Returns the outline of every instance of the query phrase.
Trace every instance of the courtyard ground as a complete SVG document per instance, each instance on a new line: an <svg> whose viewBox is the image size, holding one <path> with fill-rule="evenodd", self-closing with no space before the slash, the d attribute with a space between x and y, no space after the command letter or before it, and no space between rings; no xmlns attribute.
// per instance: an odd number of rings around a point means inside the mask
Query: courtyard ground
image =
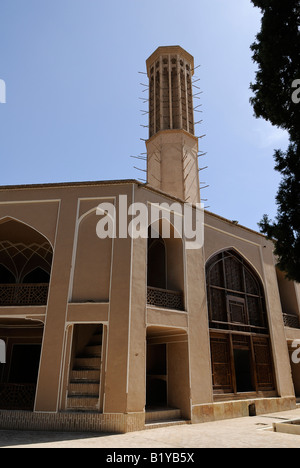
<svg viewBox="0 0 300 468"><path fill-rule="evenodd" d="M275 432L272 429L272 423L290 419L300 419L300 406L297 409L278 413L234 419L218 421L192 425L188 424L147 430L123 434L66 433L50 432L18 431L0 431L0 448L102 448L111 449L157 448L173 450L181 448L300 448L300 436Z"/></svg>

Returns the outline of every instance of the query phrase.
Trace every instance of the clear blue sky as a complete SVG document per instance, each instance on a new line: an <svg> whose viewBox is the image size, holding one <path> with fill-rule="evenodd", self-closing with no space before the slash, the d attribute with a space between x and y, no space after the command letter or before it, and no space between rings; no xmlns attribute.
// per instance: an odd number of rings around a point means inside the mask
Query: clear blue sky
<svg viewBox="0 0 300 468"><path fill-rule="evenodd" d="M250 46L260 28L260 11L254 8L249 0L110 0L0 0L0 79L6 80L7 102L0 105L0 154L1 160L0 185L140 178L143 174L132 167L137 164L130 156L145 152L145 145L141 138L147 138L147 118L140 111L147 108L139 98L144 96L142 83L146 83L145 73L145 61L159 45L180 45L194 56L196 65L202 65L195 72L200 79L202 114L196 113L196 120L203 119L203 124L197 126L197 135L206 134L199 147L208 154L200 162L209 168L201 173L201 180L210 186L201 192L208 210L254 229L265 212L273 218L276 213L275 197L281 176L274 171L273 153L275 148L287 148L287 137L285 133L254 117L250 101L249 83L254 80L255 66L251 59Z"/></svg>

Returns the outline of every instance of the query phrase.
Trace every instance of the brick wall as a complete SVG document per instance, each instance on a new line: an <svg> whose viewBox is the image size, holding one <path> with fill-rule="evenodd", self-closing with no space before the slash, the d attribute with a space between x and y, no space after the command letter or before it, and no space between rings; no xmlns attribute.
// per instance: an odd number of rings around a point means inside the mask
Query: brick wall
<svg viewBox="0 0 300 468"><path fill-rule="evenodd" d="M30 430L45 431L80 432L99 432L122 433L144 429L145 417L145 413L117 414L83 413L36 413L25 411L18 411L0 410L0 429L5 430Z"/></svg>

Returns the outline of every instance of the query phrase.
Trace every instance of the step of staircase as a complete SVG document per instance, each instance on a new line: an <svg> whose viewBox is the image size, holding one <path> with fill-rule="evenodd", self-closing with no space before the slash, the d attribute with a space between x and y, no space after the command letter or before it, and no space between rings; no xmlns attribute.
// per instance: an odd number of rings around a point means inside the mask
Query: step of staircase
<svg viewBox="0 0 300 468"><path fill-rule="evenodd" d="M70 380L71 382L78 381L84 382L85 381L95 381L99 380L99 369L81 368L77 368L79 369L73 369L70 374Z"/></svg>
<svg viewBox="0 0 300 468"><path fill-rule="evenodd" d="M147 408L145 415L145 429L154 429L164 427L168 427L178 425L190 424L190 421L182 419L180 409L174 408L166 408L161 407L157 408Z"/></svg>
<svg viewBox="0 0 300 468"><path fill-rule="evenodd" d="M97 331L92 337L81 353L82 354L76 356L73 363L73 367L70 373L67 402L67 411L97 411L99 402L100 370L101 365L102 343L102 332Z"/></svg>
<svg viewBox="0 0 300 468"><path fill-rule="evenodd" d="M82 410L86 409L91 410L95 410L97 409L98 399L98 395L68 395L67 404L67 409L75 409Z"/></svg>
<svg viewBox="0 0 300 468"><path fill-rule="evenodd" d="M191 422L187 420L180 419L178 420L173 420L159 421L149 422L145 423L144 429L154 429L168 427L182 425L190 424Z"/></svg>
<svg viewBox="0 0 300 468"><path fill-rule="evenodd" d="M83 357L89 356L90 357L101 357L102 345L100 344L90 344L86 346Z"/></svg>
<svg viewBox="0 0 300 468"><path fill-rule="evenodd" d="M101 361L101 357L90 356L88 357L76 357L74 361L74 365L73 369L85 369L83 368L90 369L100 369Z"/></svg>
<svg viewBox="0 0 300 468"><path fill-rule="evenodd" d="M181 413L180 409L172 408L154 408L152 409L147 409L145 415L145 422L147 423L163 421L176 420L181 420Z"/></svg>
<svg viewBox="0 0 300 468"><path fill-rule="evenodd" d="M99 381L76 381L76 380L70 382L68 390L68 394L69 396L73 396L78 395L78 396L85 395L97 395L99 391Z"/></svg>
<svg viewBox="0 0 300 468"><path fill-rule="evenodd" d="M89 342L88 346L93 345L102 345L102 333L100 332L96 332L91 338Z"/></svg>

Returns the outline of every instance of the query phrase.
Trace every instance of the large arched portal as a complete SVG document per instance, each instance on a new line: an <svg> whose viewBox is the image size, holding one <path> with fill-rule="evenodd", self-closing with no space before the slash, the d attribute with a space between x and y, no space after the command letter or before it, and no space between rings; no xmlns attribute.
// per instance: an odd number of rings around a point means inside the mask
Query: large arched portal
<svg viewBox="0 0 300 468"><path fill-rule="evenodd" d="M23 306L46 305L47 301L53 253L52 248L48 240L38 232L23 223L10 219L0 222L0 307L15 306Z"/></svg>
<svg viewBox="0 0 300 468"><path fill-rule="evenodd" d="M213 256L207 263L206 270L211 349L213 388L215 396L239 396L239 394L252 393L274 394L275 386L267 316L263 286L258 275L245 259L234 250L230 249Z"/></svg>

